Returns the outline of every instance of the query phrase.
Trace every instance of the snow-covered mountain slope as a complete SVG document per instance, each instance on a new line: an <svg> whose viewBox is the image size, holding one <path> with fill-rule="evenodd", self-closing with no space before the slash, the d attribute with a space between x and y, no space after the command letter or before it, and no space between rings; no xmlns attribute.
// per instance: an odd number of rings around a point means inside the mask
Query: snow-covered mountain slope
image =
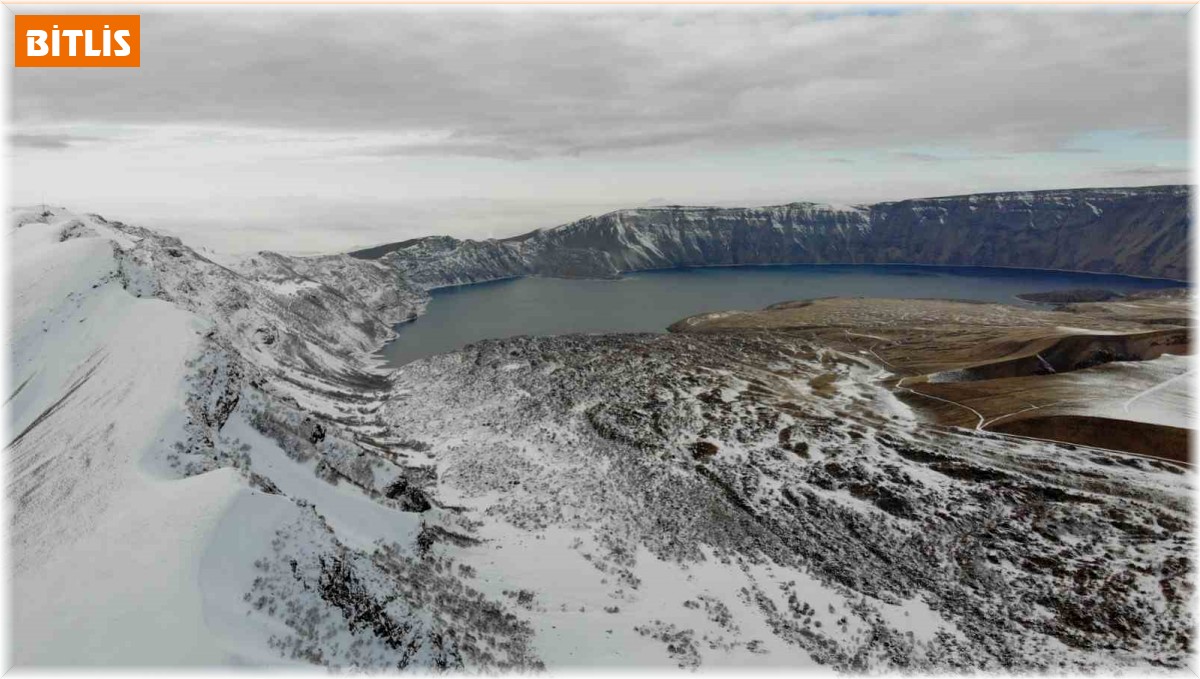
<svg viewBox="0 0 1200 679"><path fill-rule="evenodd" d="M475 241L436 237L378 246L353 253L356 257L380 259L407 273L415 283L427 288L517 276L612 277L624 272L672 267L799 263L892 263L995 266L1075 270L1184 279L1188 278L1188 186L1165 186L1121 189L1084 189L971 195L852 206L834 206L803 203L757 208L660 207L622 210L505 240Z"/></svg>
<svg viewBox="0 0 1200 679"><path fill-rule="evenodd" d="M188 361L200 352L209 322L160 299L139 299L122 288L114 243L134 244L132 238L99 224L48 214L49 223L27 223L9 235L13 262L12 326L8 345L14 386L5 406L13 439L7 446L9 500L12 504L13 658L17 664L211 664L225 658L204 627L201 594L195 585L199 560L222 513L245 488L229 470L183 480L168 480L154 470L156 453L180 438L188 418Z"/></svg>
<svg viewBox="0 0 1200 679"><path fill-rule="evenodd" d="M228 446L220 434L248 391L282 374L297 383L318 372L330 379L305 382L305 389L386 380L363 369L366 355L390 335L390 322L414 314L426 301L386 268L342 256L289 262L269 254L245 261L243 275L207 261L172 238L87 215L56 210L15 212L9 237L13 261L12 325L9 340L13 385L4 408L10 424L8 494L13 507L14 647L17 664L215 664L230 661L230 653L214 636L198 583L203 555L211 550L222 515L237 508L270 504L230 468L244 451Z"/></svg>
<svg viewBox="0 0 1200 679"><path fill-rule="evenodd" d="M346 257L294 258L266 253L220 265L172 238L93 216L53 211L15 214L9 236L15 265L8 492L13 507L15 644L17 664L315 664L341 668L505 670L632 665L684 669L725 665L815 666L851 671L999 669L1034 670L1182 667L1191 641L1191 473L1178 465L967 431L929 428L879 382L886 369L800 336L619 335L490 341L385 373L370 356L393 322L418 312L428 298L388 264Z"/></svg>
<svg viewBox="0 0 1200 679"><path fill-rule="evenodd" d="M384 416L430 444L429 464L436 466L438 497L472 514L502 518L520 530L481 527L475 535L523 552L516 563L481 546L451 551L497 588L518 584L535 594L539 646L550 664L622 652L655 657L643 642L656 639L680 666L757 663L790 665L814 661L842 670L1079 669L1181 663L1188 633L1191 474L1169 464L959 430L929 429L877 382L882 369L795 336L572 336L496 341L402 367ZM607 631L583 642L577 631L595 626Z"/></svg>

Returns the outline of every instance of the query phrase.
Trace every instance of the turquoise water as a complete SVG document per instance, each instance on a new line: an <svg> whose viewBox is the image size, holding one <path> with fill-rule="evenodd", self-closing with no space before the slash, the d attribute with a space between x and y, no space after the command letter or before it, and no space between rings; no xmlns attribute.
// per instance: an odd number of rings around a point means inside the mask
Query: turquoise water
<svg viewBox="0 0 1200 679"><path fill-rule="evenodd" d="M1017 269L891 265L797 265L793 266L696 268L634 273L617 280L574 280L543 278L524 278L435 290L426 313L415 321L397 326L398 337L380 351L390 366L399 366L423 357L450 351L481 339L528 335L616 332L663 332L672 322L698 313L731 309L757 309L781 301L832 296L947 298L1031 305L1015 298L1016 294L1079 288L1098 288L1124 292L1180 286L1179 282L1109 275Z"/></svg>

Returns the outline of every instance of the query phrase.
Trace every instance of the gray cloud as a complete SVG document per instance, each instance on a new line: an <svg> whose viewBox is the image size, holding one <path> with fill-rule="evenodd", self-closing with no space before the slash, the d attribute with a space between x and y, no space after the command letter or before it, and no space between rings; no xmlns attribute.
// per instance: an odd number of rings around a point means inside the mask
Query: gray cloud
<svg viewBox="0 0 1200 679"><path fill-rule="evenodd" d="M78 142L95 141L89 137L81 137L63 134L28 134L16 133L9 136L12 147L48 150L59 150L66 149Z"/></svg>
<svg viewBox="0 0 1200 679"><path fill-rule="evenodd" d="M443 141L347 149L350 154L474 156L515 160L544 156L647 152L666 147L731 148L786 146L818 151L958 145L983 153L1070 150L1076 136L1092 131L1129 130L1182 139L1187 131L1187 23L1181 12L916 11L882 15L812 13L800 8L443 8L398 7L339 11L257 10L144 11L141 69L17 69L12 76L16 124L193 124L334 132L431 133ZM41 148L59 148L44 134Z"/></svg>
<svg viewBox="0 0 1200 679"><path fill-rule="evenodd" d="M407 144L397 144L359 149L348 152L352 155L356 153L367 156L387 157L392 156L464 156L490 158L506 160L525 160L539 155L532 150L502 143L491 142L486 140L463 140L449 139L444 141L432 142L422 142Z"/></svg>
<svg viewBox="0 0 1200 679"><path fill-rule="evenodd" d="M1013 156L1004 154L977 154L952 156L919 152L894 152L888 155L893 160L904 162L926 163L930 164L953 163L972 161L999 161L1010 160Z"/></svg>
<svg viewBox="0 0 1200 679"><path fill-rule="evenodd" d="M1123 178L1148 180L1153 178L1176 181L1185 180L1189 173L1188 168L1156 165L1137 166L1113 169L1107 173L1111 176Z"/></svg>
<svg viewBox="0 0 1200 679"><path fill-rule="evenodd" d="M936 163L945 162L950 159L939 155L933 154L914 152L899 152L893 154L893 157L902 160L926 163Z"/></svg>

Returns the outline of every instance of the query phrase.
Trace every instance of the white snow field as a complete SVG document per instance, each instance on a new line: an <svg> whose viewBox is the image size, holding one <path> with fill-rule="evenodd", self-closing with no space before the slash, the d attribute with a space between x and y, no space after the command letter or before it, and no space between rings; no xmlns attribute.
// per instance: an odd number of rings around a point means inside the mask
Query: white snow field
<svg viewBox="0 0 1200 679"><path fill-rule="evenodd" d="M1191 470L1156 461L968 431L931 429L880 383L887 367L785 336L597 335L487 341L388 372L372 356L397 322L421 313L427 292L387 264L337 255L299 258L266 253L216 260L150 230L55 208L13 212L7 237L13 254L7 459L12 548L13 651L17 666L313 666L370 670L437 669L486 672L609 667L693 669L748 666L846 671L1146 671L1183 667L1191 634ZM1177 386L1152 378L1130 410L1178 404Z"/></svg>
<svg viewBox="0 0 1200 679"><path fill-rule="evenodd" d="M13 324L8 346L15 389L5 406L14 440L8 446L8 490L12 511L13 661L18 665L204 665L224 662L229 654L205 622L199 579L201 559L225 510L249 491L231 468L189 478L168 478L153 469L156 450L181 437L185 413L187 361L196 354L209 323L160 299L139 299L121 288L110 233L59 240L72 219L31 225L11 231Z"/></svg>

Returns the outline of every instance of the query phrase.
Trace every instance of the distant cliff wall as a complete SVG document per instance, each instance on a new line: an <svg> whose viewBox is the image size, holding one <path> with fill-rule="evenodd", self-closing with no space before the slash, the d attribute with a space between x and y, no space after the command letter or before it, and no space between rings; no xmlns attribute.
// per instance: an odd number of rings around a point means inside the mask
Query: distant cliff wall
<svg viewBox="0 0 1200 679"><path fill-rule="evenodd" d="M350 254L361 258L380 259L398 268L415 284L429 288L525 275L569 277L613 277L623 272L674 267L761 264L880 263L994 266L1057 269L1187 279L1190 222L1187 185L1117 189L1086 189L969 195L842 207L803 203L757 208L662 207L622 210L503 240L473 241L436 236L380 246Z"/></svg>

